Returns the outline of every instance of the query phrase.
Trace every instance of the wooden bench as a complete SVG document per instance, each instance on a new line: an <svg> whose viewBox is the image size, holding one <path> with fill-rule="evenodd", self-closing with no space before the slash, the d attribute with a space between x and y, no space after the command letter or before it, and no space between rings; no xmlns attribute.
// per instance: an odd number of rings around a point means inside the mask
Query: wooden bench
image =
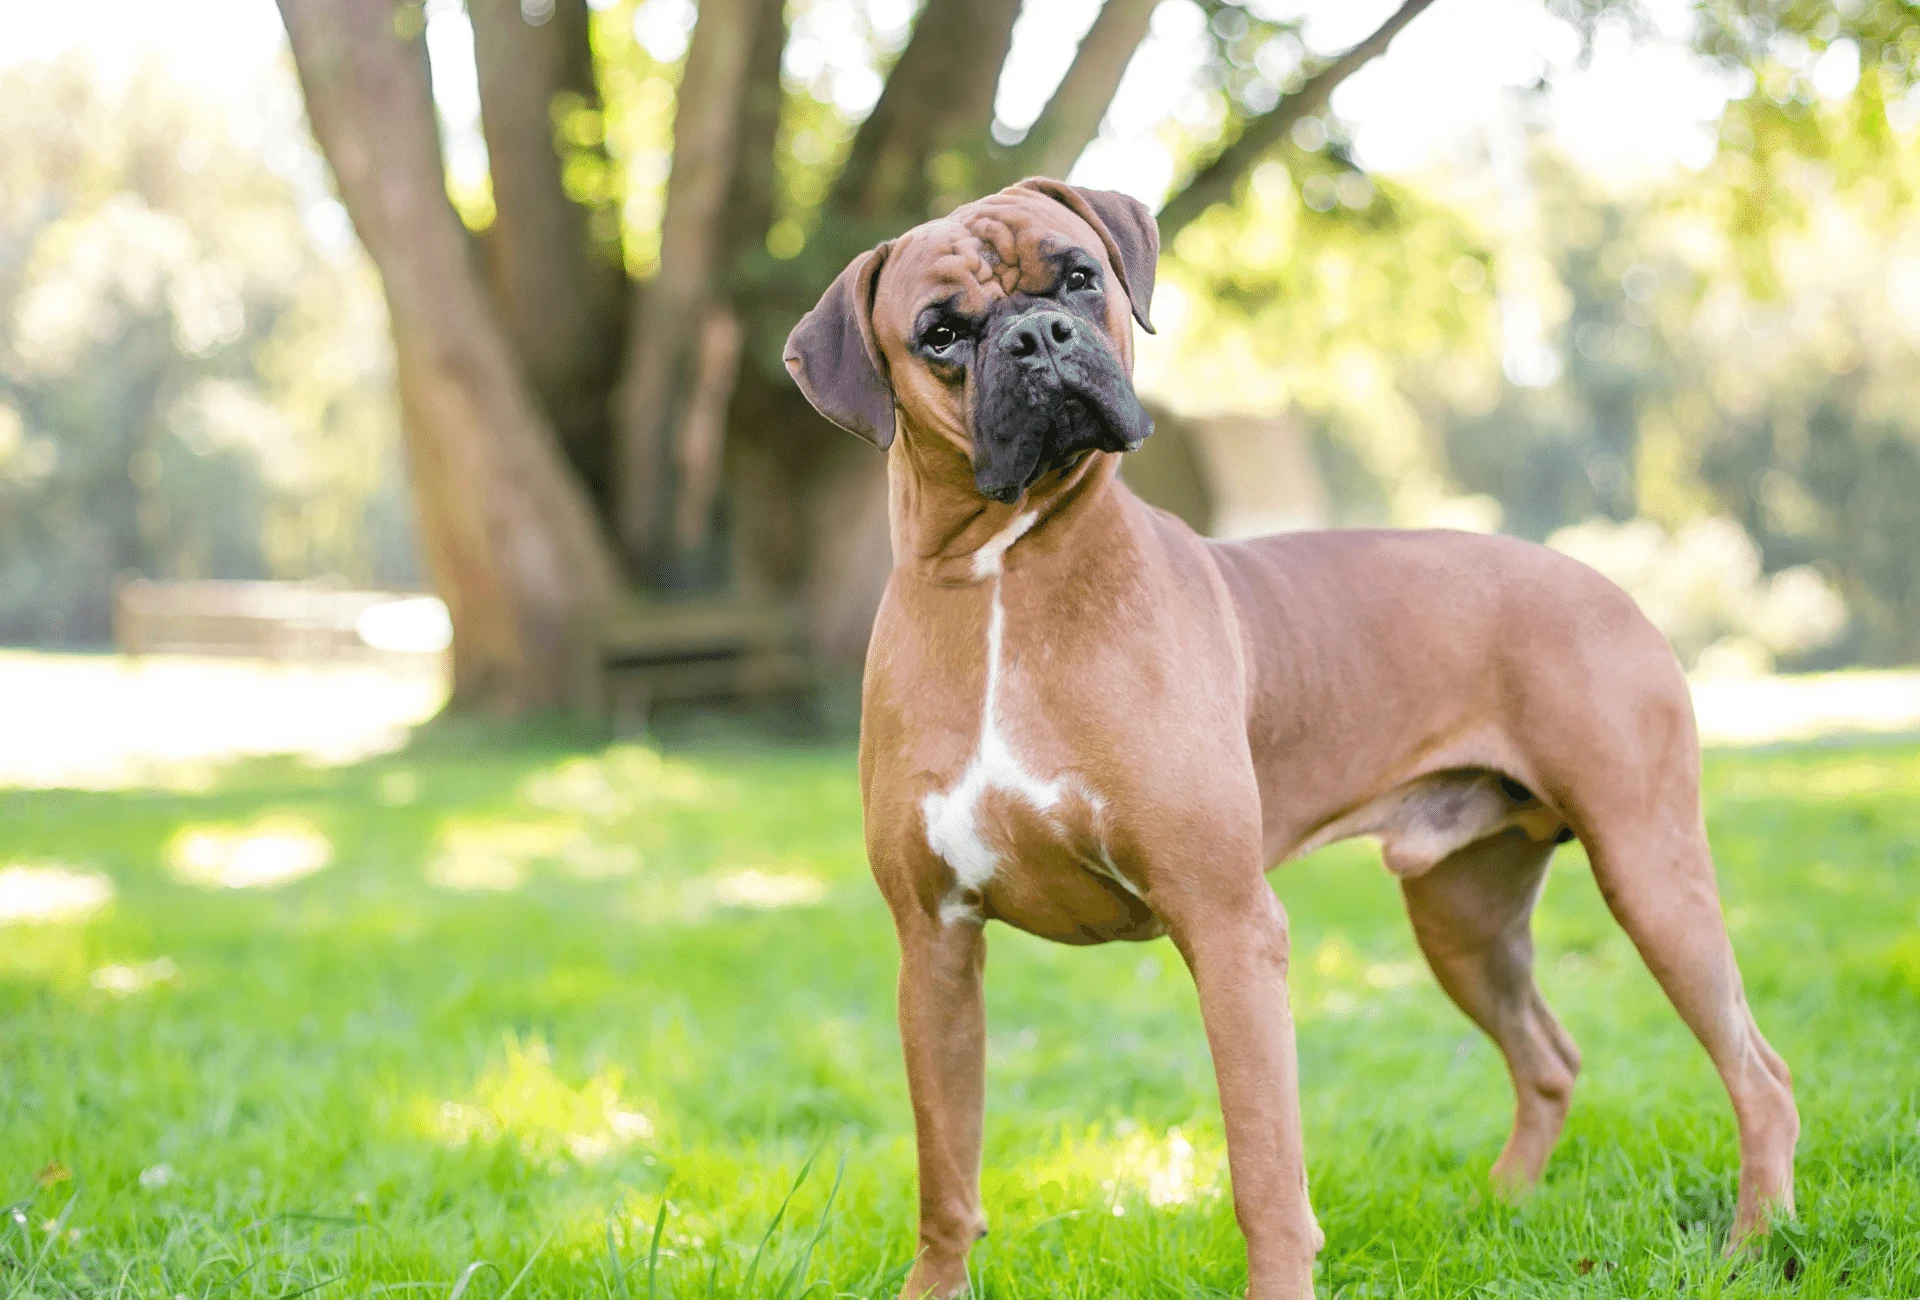
<svg viewBox="0 0 1920 1300"><path fill-rule="evenodd" d="M575 627L575 708L585 719L610 724L616 735L644 731L654 704L665 701L759 700L810 693L817 684L804 614L797 606L728 596L653 601L627 595L606 612Z"/></svg>
<svg viewBox="0 0 1920 1300"><path fill-rule="evenodd" d="M153 581L131 578L115 586L112 629L117 650L125 654L171 653L250 656L275 659L328 660L373 658L381 653L362 639L359 622L369 609L418 596L414 593L348 590L328 584L255 581Z"/></svg>

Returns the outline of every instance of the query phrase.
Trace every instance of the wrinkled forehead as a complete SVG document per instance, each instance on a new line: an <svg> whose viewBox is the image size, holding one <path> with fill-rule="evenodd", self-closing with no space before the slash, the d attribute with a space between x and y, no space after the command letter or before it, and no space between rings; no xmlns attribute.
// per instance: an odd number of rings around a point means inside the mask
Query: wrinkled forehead
<svg viewBox="0 0 1920 1300"><path fill-rule="evenodd" d="M1060 254L1070 249L1083 249L1110 272L1102 240L1087 222L1063 205L1045 197L1001 193L961 207L947 217L918 226L895 241L876 287L876 327L900 332L927 307L946 302L963 315L983 314L993 303L1017 293L1039 294L1052 290L1060 275Z"/></svg>

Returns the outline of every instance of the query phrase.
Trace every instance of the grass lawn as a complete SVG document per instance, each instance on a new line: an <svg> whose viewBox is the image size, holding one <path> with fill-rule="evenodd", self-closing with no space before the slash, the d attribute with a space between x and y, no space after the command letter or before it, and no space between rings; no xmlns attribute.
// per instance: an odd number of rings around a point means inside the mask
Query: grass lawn
<svg viewBox="0 0 1920 1300"><path fill-rule="evenodd" d="M250 759L200 791L0 791L0 858L16 895L57 884L94 911L0 928L0 1179L16 1207L0 1224L0 1296L341 1296L881 1296L897 1285L913 1245L911 1127L892 1014L893 936L863 861L851 752L844 747L656 752L438 725L396 754L337 769ZM1328 1239L1317 1277L1323 1297L1863 1295L1908 1300L1920 1282L1920 746L1879 743L1710 756L1708 793L1726 903L1759 1022L1793 1065L1803 1117L1798 1220L1742 1267L1719 1260L1735 1187L1734 1126L1716 1077L1604 910L1577 848L1561 852L1539 918L1544 988L1587 1058L1568 1130L1539 1195L1517 1210L1483 1192L1511 1104L1499 1056L1444 999L1418 962L1391 883L1365 847L1345 846L1274 874L1295 923L1295 977L1312 1193ZM1234 1296L1245 1283L1213 1087L1189 979L1168 943L1068 951L996 927L991 936L987 1206L995 1230L974 1254L978 1290L994 1297Z"/></svg>

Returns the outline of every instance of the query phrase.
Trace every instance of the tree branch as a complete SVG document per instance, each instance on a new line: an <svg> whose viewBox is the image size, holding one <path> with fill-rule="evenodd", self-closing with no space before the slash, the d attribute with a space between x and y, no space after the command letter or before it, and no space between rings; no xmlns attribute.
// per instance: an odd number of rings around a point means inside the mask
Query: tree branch
<svg viewBox="0 0 1920 1300"><path fill-rule="evenodd" d="M1313 74L1299 90L1283 99L1273 110L1250 121L1238 138L1192 177L1187 184L1168 199L1159 212L1158 219L1163 247L1169 245L1180 231L1216 203L1230 201L1235 183L1247 172L1302 119L1324 111L1334 90L1358 69L1384 52L1396 35L1434 0L1406 0L1377 30Z"/></svg>
<svg viewBox="0 0 1920 1300"><path fill-rule="evenodd" d="M756 36L749 54L742 92L737 147L739 159L725 206L725 229L721 238L734 280L728 289L739 291L740 261L761 252L773 220L778 186L778 138L783 99L781 63L788 35L783 0L759 0L754 19Z"/></svg>
<svg viewBox="0 0 1920 1300"><path fill-rule="evenodd" d="M1035 174L1064 177L1095 136L1136 49L1144 39L1159 0L1106 0L1082 41L1062 81L1023 140L1009 151L1009 169L1014 178Z"/></svg>
<svg viewBox="0 0 1920 1300"><path fill-rule="evenodd" d="M725 204L735 180L743 117L743 93L763 4L758 0L705 0L690 44L675 111L673 159L662 218L659 273L638 292L633 330L618 397L616 518L621 542L636 573L658 577L658 566L670 541L666 476L676 464L693 343L725 279Z"/></svg>
<svg viewBox="0 0 1920 1300"><path fill-rule="evenodd" d="M864 223L895 225L927 218L929 203L942 192L972 190L974 177L957 175L934 180L928 166L947 151L978 149L987 142L995 91L1011 42L1019 0L927 0L907 46L888 77L876 107L856 133L847 163L827 200L829 209Z"/></svg>

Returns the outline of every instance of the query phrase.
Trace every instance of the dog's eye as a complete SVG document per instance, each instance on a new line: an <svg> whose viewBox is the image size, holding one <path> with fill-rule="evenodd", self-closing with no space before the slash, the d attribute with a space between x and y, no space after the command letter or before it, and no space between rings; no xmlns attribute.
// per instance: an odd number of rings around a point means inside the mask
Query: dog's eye
<svg viewBox="0 0 1920 1300"><path fill-rule="evenodd" d="M1068 291L1078 291L1092 287L1094 280L1093 272L1085 268L1075 268L1066 275L1065 286Z"/></svg>
<svg viewBox="0 0 1920 1300"><path fill-rule="evenodd" d="M958 340L958 336L954 329L946 325L936 325L927 331L923 338L923 344L933 352L944 352Z"/></svg>

